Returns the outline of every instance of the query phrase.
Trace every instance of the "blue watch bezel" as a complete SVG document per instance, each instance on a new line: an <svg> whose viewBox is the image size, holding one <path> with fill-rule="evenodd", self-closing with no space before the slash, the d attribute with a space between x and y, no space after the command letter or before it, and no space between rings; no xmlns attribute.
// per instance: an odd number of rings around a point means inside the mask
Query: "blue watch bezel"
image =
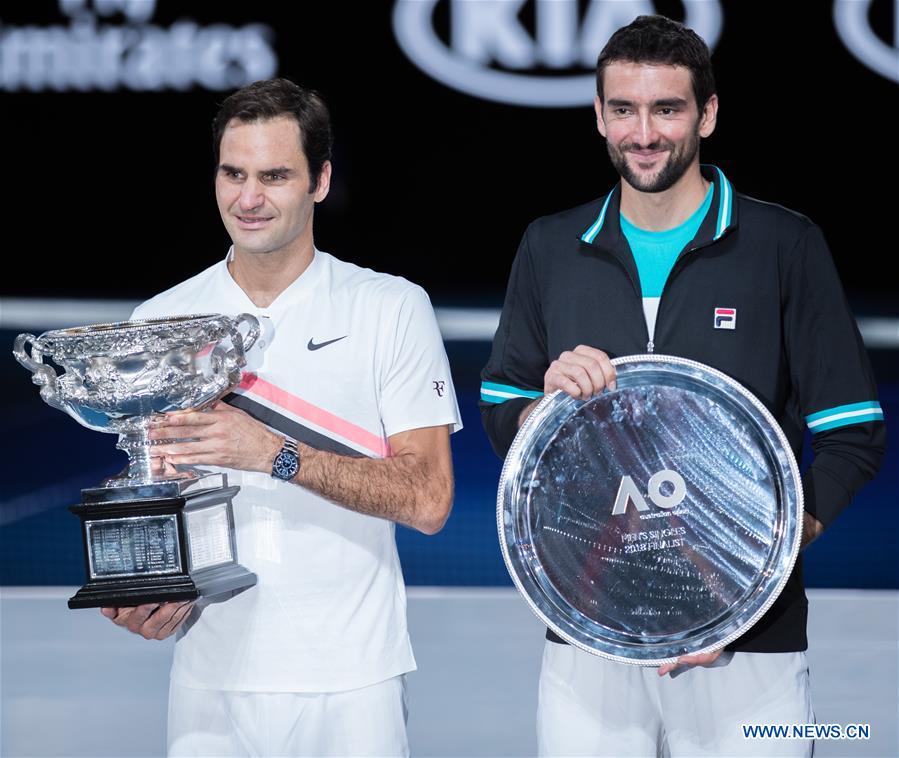
<svg viewBox="0 0 899 758"><path fill-rule="evenodd" d="M299 469L299 456L297 451L288 446L289 442L285 440L285 445L277 454L272 465L272 470L271 475L275 478L285 481L290 481L297 473Z"/></svg>

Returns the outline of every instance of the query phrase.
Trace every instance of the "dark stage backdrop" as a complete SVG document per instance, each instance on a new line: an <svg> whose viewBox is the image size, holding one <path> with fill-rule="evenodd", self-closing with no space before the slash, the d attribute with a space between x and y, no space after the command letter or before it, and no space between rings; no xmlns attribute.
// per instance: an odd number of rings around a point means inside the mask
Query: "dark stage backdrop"
<svg viewBox="0 0 899 758"><path fill-rule="evenodd" d="M593 120L591 70L608 33L641 12L659 11L695 26L713 40L721 105L717 131L702 147L702 159L719 165L739 191L803 212L823 227L857 316L884 316L893 338L871 352L887 419L899 418L899 353L896 349L899 296L884 266L895 253L896 100L899 76L895 3L890 0L816 0L809 2L570 0L451 0L279 2L255 3L148 0L8 0L0 5L0 91L7 274L0 285L0 343L10 348L17 332L48 327L3 317L3 297L145 299L223 258L228 242L214 205L210 122L218 104L233 86L277 74L321 90L332 107L336 141L332 192L315 214L318 247L363 265L404 276L425 286L437 306L499 307L518 240L531 219L597 198L616 181ZM9 355L0 368L0 413L9 450L0 460L0 584L80 584L84 579L77 521L65 507L125 463L111 436L90 431L43 403L26 373ZM473 340L446 343L466 428L453 438L457 498L447 527L434 539L397 529L404 572L410 584L509 585L497 542L494 505L500 462L490 450L477 416L478 373L489 353L489 328ZM899 446L893 431L883 472L804 557L809 586L897 588ZM77 304L58 326L84 323ZM39 322L48 305L30 311Z"/></svg>
<svg viewBox="0 0 899 758"><path fill-rule="evenodd" d="M4 1L0 15L0 99L7 214L10 226L5 255L34 267L32 276L5 276L0 295L145 298L220 259L227 245L213 199L209 122L228 85L276 73L321 90L332 107L336 139L334 190L315 216L318 247L365 265L403 275L423 285L439 303L498 304L518 242L529 220L596 198L615 182L590 106L537 107L486 100L441 83L413 63L397 41L392 18L416 13L386 0L275 3L126 0ZM483 71L564 79L589 72L564 45L565 8L575 7L570 39L585 59L596 60L602 30L643 9L700 21L717 36L714 51L721 105L717 132L702 145L702 160L719 164L739 191L801 211L822 226L857 310L896 313L895 288L881 272L894 208L896 82L864 65L841 37L835 18L839 1L787 2L511 0L505 12L492 12L482 0L411 0L428 19L426 45L469 67L473 81ZM895 61L894 4L886 0L848 0L861 8L861 43ZM508 96L517 79L512 75L497 87ZM515 69L530 55L537 63Z"/></svg>

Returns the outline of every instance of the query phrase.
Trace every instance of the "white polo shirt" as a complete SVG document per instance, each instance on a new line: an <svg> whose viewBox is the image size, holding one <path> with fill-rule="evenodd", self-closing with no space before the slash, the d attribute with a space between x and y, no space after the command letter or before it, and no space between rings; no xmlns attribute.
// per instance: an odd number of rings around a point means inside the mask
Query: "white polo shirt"
<svg viewBox="0 0 899 758"><path fill-rule="evenodd" d="M333 692L363 687L416 668L407 632L405 590L394 538L394 522L345 509L301 487L259 473L227 470L229 482L242 488L233 501L239 562L258 575L258 585L222 602L200 601L190 621L179 631L172 672L173 681L189 687L266 692ZM404 279L364 269L316 250L310 267L267 308L256 307L230 275L226 259L138 307L133 319L204 313L255 314L262 326L262 335L249 353L242 384L227 400L275 429L317 448L348 455L375 457L389 456L388 437L405 430L440 425L462 426L445 350L430 302L424 290Z"/></svg>

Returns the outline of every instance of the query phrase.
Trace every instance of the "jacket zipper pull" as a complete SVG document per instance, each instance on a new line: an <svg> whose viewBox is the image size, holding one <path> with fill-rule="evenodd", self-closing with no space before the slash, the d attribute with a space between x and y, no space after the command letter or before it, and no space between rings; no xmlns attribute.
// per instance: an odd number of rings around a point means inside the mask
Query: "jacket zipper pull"
<svg viewBox="0 0 899 758"><path fill-rule="evenodd" d="M652 340L650 340L647 344L647 352L651 354L652 353L654 352L654 344Z"/></svg>

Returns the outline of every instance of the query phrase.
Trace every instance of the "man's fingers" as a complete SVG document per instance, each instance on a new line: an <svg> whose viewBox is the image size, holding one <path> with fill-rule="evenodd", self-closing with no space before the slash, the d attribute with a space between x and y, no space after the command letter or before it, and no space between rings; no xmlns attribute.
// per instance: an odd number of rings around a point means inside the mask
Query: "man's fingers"
<svg viewBox="0 0 899 758"><path fill-rule="evenodd" d="M549 394L554 390L559 389L576 399L586 398L590 396L590 386L584 386L585 382L580 382L572 375L574 372L563 373L557 370L551 376L547 377L548 381L546 383L545 394Z"/></svg>
<svg viewBox="0 0 899 758"><path fill-rule="evenodd" d="M578 345L572 353L594 361L603 376L603 385L612 390L616 389L616 380L617 374L616 369L608 355L604 351L585 345Z"/></svg>
<svg viewBox="0 0 899 758"><path fill-rule="evenodd" d="M116 609L116 614L108 617L116 624L123 627L127 625L127 621L136 609L133 607L121 607Z"/></svg>
<svg viewBox="0 0 899 758"><path fill-rule="evenodd" d="M216 423L216 414L211 412L206 412L191 410L184 412L177 412L168 413L159 418L154 419L151 423L151 428L157 428L163 426L178 426L207 425Z"/></svg>
<svg viewBox="0 0 899 758"><path fill-rule="evenodd" d="M163 640L175 632L186 619L194 605L194 601L154 603L133 607L114 608L114 607L101 608L102 615L110 619L116 624L126 628L130 631L147 639Z"/></svg>
<svg viewBox="0 0 899 758"><path fill-rule="evenodd" d="M140 630L140 634L147 639L163 639L174 631L173 621L176 625L178 620L183 619L185 607L192 605L190 601L184 602L170 602L160 605L157 610L145 623Z"/></svg>
<svg viewBox="0 0 899 758"><path fill-rule="evenodd" d="M199 456L208 455L213 452L215 448L211 440L204 439L187 442L175 442L154 446L153 451L154 456L162 457L171 462L176 463L183 462L174 459L181 457L188 456Z"/></svg>
<svg viewBox="0 0 899 758"><path fill-rule="evenodd" d="M151 422L149 435L151 439L159 439L167 436L175 436L174 433L186 428L205 427L217 423L217 414L192 411L185 413L176 413L168 414L160 419ZM191 436L183 434L181 436Z"/></svg>
<svg viewBox="0 0 899 758"><path fill-rule="evenodd" d="M547 393L555 389L561 389L573 397L586 399L598 393L607 385L614 389L615 371L605 352L579 345L574 351L563 352L558 359L551 364L545 378L545 392Z"/></svg>
<svg viewBox="0 0 899 758"><path fill-rule="evenodd" d="M156 444L170 442L175 442L190 441L202 438L205 427L196 426L188 427L166 427L151 428L148 433L148 438ZM152 452L155 453L155 444Z"/></svg>
<svg viewBox="0 0 899 758"><path fill-rule="evenodd" d="M690 666L708 666L714 663L720 656L722 651L719 650L708 653L696 654L692 655L682 656L673 663L666 663L659 667L658 672L659 676L663 676L678 668Z"/></svg>
<svg viewBox="0 0 899 758"><path fill-rule="evenodd" d="M567 377L562 376L558 383L558 389L560 389L572 397L578 399L582 397L582 391L578 383Z"/></svg>
<svg viewBox="0 0 899 758"><path fill-rule="evenodd" d="M121 611L114 620L114 623L124 626L130 631L136 633L140 633L140 629L146 621L155 611L160 605L156 603L145 604L132 609L127 609L131 611L123 618Z"/></svg>
<svg viewBox="0 0 899 758"><path fill-rule="evenodd" d="M575 364L567 364L565 368L568 378L576 383L579 389L579 396L585 399L593 395L594 387L591 376L585 367Z"/></svg>
<svg viewBox="0 0 899 758"><path fill-rule="evenodd" d="M617 386L617 374L615 366L608 361L599 363L599 365L603 373L605 386L610 390L614 391Z"/></svg>
<svg viewBox="0 0 899 758"><path fill-rule="evenodd" d="M720 650L715 652L699 654L684 656L679 659L679 663L686 665L706 665L715 662L721 654Z"/></svg>
<svg viewBox="0 0 899 758"><path fill-rule="evenodd" d="M575 398L588 397L590 389L587 374L578 366L567 365L558 360L551 364L544 378L544 394L549 394L555 390L560 389ZM589 386L582 386L584 384Z"/></svg>
<svg viewBox="0 0 899 758"><path fill-rule="evenodd" d="M610 361L608 354L597 348L582 344L577 346L571 351L584 356L589 357L601 363L605 361Z"/></svg>
<svg viewBox="0 0 899 758"><path fill-rule="evenodd" d="M601 390L609 385L610 380L614 382L615 375L613 366L609 363L606 357L605 364L595 359L591 356L585 356L576 352L571 352L572 360L578 361L589 374L592 385L592 390L591 395L598 394Z"/></svg>
<svg viewBox="0 0 899 758"><path fill-rule="evenodd" d="M190 613L194 604L191 600L177 606L173 611L168 621L160 627L155 637L158 640L166 639L178 629Z"/></svg>

